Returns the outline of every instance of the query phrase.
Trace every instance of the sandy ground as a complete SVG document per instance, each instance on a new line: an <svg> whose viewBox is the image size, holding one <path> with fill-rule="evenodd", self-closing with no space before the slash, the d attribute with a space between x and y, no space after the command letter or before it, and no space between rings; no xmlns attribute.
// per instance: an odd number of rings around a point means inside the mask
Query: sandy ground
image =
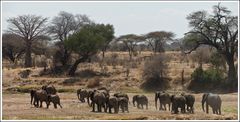
<svg viewBox="0 0 240 122"><path fill-rule="evenodd" d="M121 113L115 114L91 112L92 108L87 105L87 103L83 103L79 102L75 93L59 93L59 94L63 108L54 109L52 104L49 109L46 109L46 105L44 103L42 108L36 108L30 104L30 94L15 94L3 93L3 120L10 119L17 119L24 120L28 119L33 120L40 119L46 120L59 119L82 120L116 120L120 119L127 120L140 120L144 119L153 120L177 120L181 119L190 120L198 120L221 119L237 119L238 106L237 103L237 93L227 94L221 94L222 102L223 100L222 107L222 115L213 115L210 108L210 114L204 113L201 108L201 98L202 94L194 94L196 98L195 106L195 114L171 114L170 111L159 111L155 109L154 102L154 94L150 93L144 94L148 97L149 101L149 110L143 109L145 110L138 109L132 105L132 103L129 104L129 113ZM133 95L136 95L133 93L128 93L131 99Z"/></svg>

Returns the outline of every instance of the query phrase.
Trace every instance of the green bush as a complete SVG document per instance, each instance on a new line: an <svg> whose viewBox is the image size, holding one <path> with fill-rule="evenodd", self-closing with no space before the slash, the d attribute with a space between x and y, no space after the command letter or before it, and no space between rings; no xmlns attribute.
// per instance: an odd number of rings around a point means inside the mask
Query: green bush
<svg viewBox="0 0 240 122"><path fill-rule="evenodd" d="M204 90L208 89L210 90L215 88L220 85L223 80L224 80L224 76L223 72L222 72L219 70L215 68L210 68L206 70L204 70L200 67L199 67L194 70L194 71L191 75L191 80L192 78L190 85L189 84L189 89L194 90Z"/></svg>

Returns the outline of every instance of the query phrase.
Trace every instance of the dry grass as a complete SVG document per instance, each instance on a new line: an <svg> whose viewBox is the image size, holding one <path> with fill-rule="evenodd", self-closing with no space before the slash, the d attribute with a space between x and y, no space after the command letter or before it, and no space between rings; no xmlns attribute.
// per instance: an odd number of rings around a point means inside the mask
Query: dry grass
<svg viewBox="0 0 240 122"><path fill-rule="evenodd" d="M196 110L196 114L182 114L174 115L169 112L157 111L154 106L154 93L147 93L138 87L144 82L142 81L143 62L139 63L134 63L134 68L130 68L129 77L126 77L126 70L128 62L128 52L114 52L118 54L118 59L121 59L119 64L114 67L110 65L107 65L108 68L107 75L100 75L101 69L98 63L81 63L77 72L80 73L75 77L70 78L66 76L51 77L47 76L35 77L43 68L30 68L32 71L29 78L20 78L18 75L19 72L26 69L21 68L11 69L3 68L3 82L2 80L3 88L3 119L27 119L46 120L70 119L68 120L77 119L89 119L93 120L97 119L106 120L143 120L141 119L160 120L191 119L195 120L196 119L200 120L205 119L237 119L237 114L238 110L237 105L237 93L231 94L221 94L223 102L223 108L222 106L223 115L204 114L201 109L201 94L195 94L196 98L196 102L195 106ZM140 110L130 105L130 113L109 114L105 113L93 113L86 103L81 103L77 100L76 91L78 89L87 86L91 87L102 86L109 88L112 92L116 92L120 91L128 93L131 97L132 95L142 93L147 95L150 101L150 106L149 110ZM30 105L30 101L29 94L23 93L32 88L41 88L42 85L49 83L54 84L59 93L63 105L63 109L54 109L52 105L49 109L41 108L35 108ZM189 60L189 64L185 61L180 63L180 52L165 52L172 58L168 63L169 70L168 76L172 79L169 91L173 93L175 92L184 90L182 86L178 82L181 78L181 72L184 68L184 75L187 85L194 68L190 65L194 63ZM152 52L142 52L142 54L134 58L134 59L146 56L150 56ZM107 52L105 56L110 58L112 52ZM90 70L91 70L92 74L83 74ZM210 65L204 63L203 67L206 68ZM11 89L17 89L16 92L8 92L13 90ZM96 79L100 78L100 80Z"/></svg>
<svg viewBox="0 0 240 122"><path fill-rule="evenodd" d="M129 106L129 113L110 114L108 113L95 113L91 112L91 108L85 103L81 103L79 102L75 93L59 93L59 94L63 108L55 109L51 105L49 109L45 109L45 104L43 104L44 108L34 108L31 104L30 106L30 101L29 94L8 94L4 93L3 96L3 119L25 119L50 120L67 119L71 120L77 119L82 120L82 119L86 120L90 119L91 120L138 120L146 119L155 120L202 120L216 119L214 120L223 119L237 119L237 93L231 94L221 94L223 102L222 109L222 115L213 115L210 110L210 114L205 114L207 113L202 112L201 107L201 102L200 104L202 94L194 94L196 97L195 110L195 114L172 114L168 111L159 111L155 109L154 104L154 93L144 93L149 99L150 104L148 110L144 109L144 110L137 109L136 107L133 107L132 102ZM132 96L137 93L128 93L131 101Z"/></svg>

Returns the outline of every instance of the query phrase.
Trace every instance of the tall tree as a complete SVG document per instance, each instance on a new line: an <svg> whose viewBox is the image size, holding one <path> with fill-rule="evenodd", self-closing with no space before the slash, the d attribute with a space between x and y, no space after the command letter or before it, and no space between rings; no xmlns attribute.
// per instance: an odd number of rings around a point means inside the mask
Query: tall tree
<svg viewBox="0 0 240 122"><path fill-rule="evenodd" d="M112 25L108 24L107 24L105 28L103 25L101 30L104 35L105 35L106 39L104 42L102 49L102 58L106 57L105 56L105 53L111 41L113 40L114 36L114 29Z"/></svg>
<svg viewBox="0 0 240 122"><path fill-rule="evenodd" d="M3 58L4 58L8 59L12 64L16 63L15 61L19 59L24 53L25 52L24 41L21 37L15 34L11 34L5 33L2 36L2 50Z"/></svg>
<svg viewBox="0 0 240 122"><path fill-rule="evenodd" d="M78 14L79 15L74 15L70 13L62 11L57 16L53 18L50 26L48 32L52 35L54 39L58 40L59 41L55 44L59 47L59 49L56 53L58 57L57 57L60 61L63 66L64 66L67 64L71 54L71 50L70 52L64 45L64 40L66 40L67 39L69 35L73 34L79 30L83 25L90 24L91 22L91 21L86 15L82 15Z"/></svg>
<svg viewBox="0 0 240 122"><path fill-rule="evenodd" d="M44 18L40 16L32 15L21 15L21 16L9 18L7 21L9 24L8 32L10 32L20 36L25 42L25 47L26 45L25 52L25 67L31 67L32 65L32 60L31 56L32 50L32 44L41 36L46 34L46 32L45 23L47 22L47 18Z"/></svg>
<svg viewBox="0 0 240 122"><path fill-rule="evenodd" d="M132 58L134 51L136 51L135 49L138 43L143 41L144 40L142 36L140 36L133 34L126 34L128 35L123 35L121 36L117 39L118 41L123 43L128 50L129 55L129 59L132 60Z"/></svg>
<svg viewBox="0 0 240 122"><path fill-rule="evenodd" d="M78 32L70 36L69 37L64 43L67 48L73 51L77 54L78 54L78 58L76 60L72 65L68 73L71 77L72 76L74 75L78 65L83 62L84 62L94 55L99 51L100 51L108 37L111 36L113 36L113 33L108 33L112 35L108 35L104 32L106 31L101 31L108 28L108 25L100 24L89 24L91 25L86 25L81 28Z"/></svg>
<svg viewBox="0 0 240 122"><path fill-rule="evenodd" d="M213 6L213 14L209 14L205 11L199 11L191 13L187 18L189 22L190 27L192 27L192 30L187 33L186 34L186 38L187 40L190 36L190 42L194 42L194 44L193 48L189 50L190 51L185 53L190 53L201 45L208 45L215 48L221 54L222 54L226 61L228 65L228 82L233 85L236 89L237 79L236 69L234 63L234 57L237 51L238 47L238 21L237 16L232 16L230 11L225 7L222 6L221 7L219 3L218 5Z"/></svg>
<svg viewBox="0 0 240 122"><path fill-rule="evenodd" d="M164 50L163 46L166 42L166 41L170 40L174 40L172 38L174 37L174 33L170 32L162 31L154 31L156 32L151 32L145 35L145 40L146 40L148 44L151 48L155 55L158 52L163 52Z"/></svg>

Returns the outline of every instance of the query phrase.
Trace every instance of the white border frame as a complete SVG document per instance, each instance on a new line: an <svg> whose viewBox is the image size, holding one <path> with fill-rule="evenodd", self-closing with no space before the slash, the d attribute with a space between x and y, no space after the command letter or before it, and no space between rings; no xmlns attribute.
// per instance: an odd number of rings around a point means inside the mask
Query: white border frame
<svg viewBox="0 0 240 122"><path fill-rule="evenodd" d="M165 2L169 3L174 2L194 2L223 2L221 3L228 2L228 3L231 2L238 3L238 30L240 26L239 25L240 18L239 17L239 6L240 2L237 0L233 1L235 0L225 1L221 0L211 1L179 1L173 0L175 1L170 0L172 1L1 1L1 36L1 49L0 47L1 54L2 52L2 32L3 34L2 25L2 3L20 2L24 2L28 3L33 2L43 2L47 3L60 2L75 2L92 3L118 3L116 2L123 3L144 3ZM1 55L1 65L0 63L1 69L0 68L1 76L1 88L0 86L1 94L1 105L0 103L1 111L1 116L0 121L35 121L226 121L226 120L2 120L2 113L3 115L2 106L2 54ZM229 120L231 121L238 121L240 120L239 117L240 116L239 113L239 85L240 87L239 82L239 62L239 46L240 48L239 42L238 43L238 118L237 120ZM238 41L239 41L239 35L240 35L238 31Z"/></svg>

